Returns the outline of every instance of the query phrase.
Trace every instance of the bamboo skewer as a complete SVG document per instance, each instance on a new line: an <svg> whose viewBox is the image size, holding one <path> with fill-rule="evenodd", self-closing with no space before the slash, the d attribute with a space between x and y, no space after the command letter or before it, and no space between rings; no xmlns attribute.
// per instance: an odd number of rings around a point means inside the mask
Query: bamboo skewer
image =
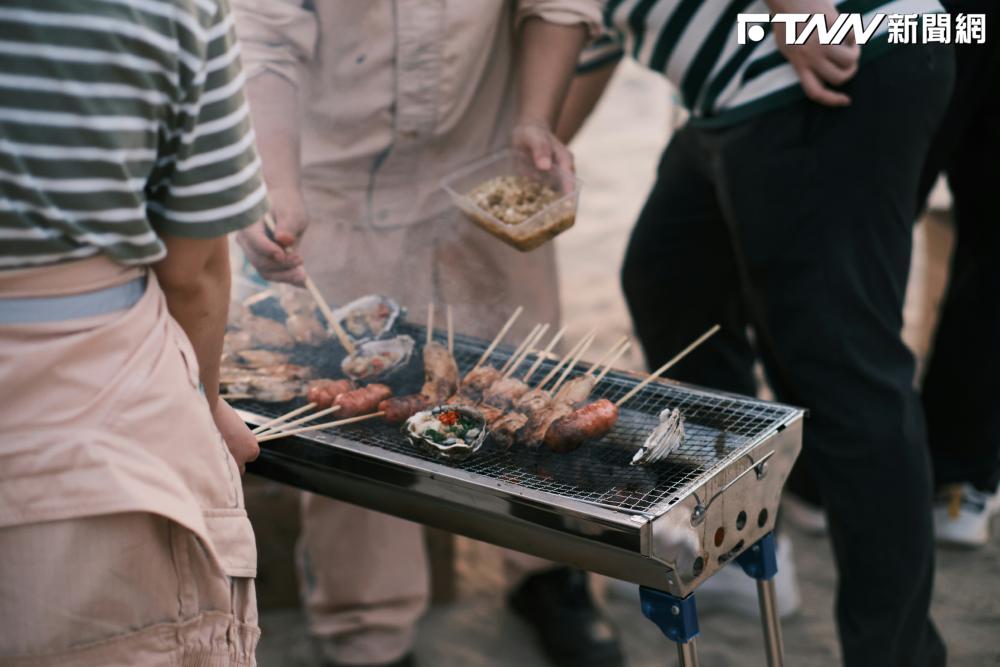
<svg viewBox="0 0 1000 667"><path fill-rule="evenodd" d="M600 359L593 363L585 375L590 376L604 364L615 352L621 345L628 343L628 336L626 335L617 340Z"/></svg>
<svg viewBox="0 0 1000 667"><path fill-rule="evenodd" d="M341 406L335 405L315 413L309 414L289 422L280 424L261 432L259 435L268 435L308 422L313 421L319 418L340 410Z"/></svg>
<svg viewBox="0 0 1000 667"><path fill-rule="evenodd" d="M219 397L223 399L234 400L243 400L253 398L252 394L246 393L220 393Z"/></svg>
<svg viewBox="0 0 1000 667"><path fill-rule="evenodd" d="M284 414L274 418L255 428L252 433L257 434L270 429L274 425L282 423L316 407L316 403L310 402L303 406Z"/></svg>
<svg viewBox="0 0 1000 667"><path fill-rule="evenodd" d="M650 383L659 377L677 363L698 347L706 340L720 330L720 325L716 324L674 357L647 377L616 402L616 406L620 407Z"/></svg>
<svg viewBox="0 0 1000 667"><path fill-rule="evenodd" d="M567 327L563 326L553 337L544 350L540 352L536 360L521 379L527 383L537 370L540 365L548 356L565 333Z"/></svg>
<svg viewBox="0 0 1000 667"><path fill-rule="evenodd" d="M523 311L523 306L518 306L514 312L503 326L491 343L484 352L480 359L471 370L475 370L482 365L494 350Z"/></svg>
<svg viewBox="0 0 1000 667"><path fill-rule="evenodd" d="M538 384L536 387L541 389L562 370L562 369L587 341L590 336L596 333L596 327L578 341L567 353L549 372Z"/></svg>
<svg viewBox="0 0 1000 667"><path fill-rule="evenodd" d="M255 304L263 301L271 297L274 293L272 289L268 288L251 295L242 302L244 306L249 307Z"/></svg>
<svg viewBox="0 0 1000 667"><path fill-rule="evenodd" d="M541 324L536 324L522 341L515 349L505 363L499 369L501 373L506 373L515 360L519 358L525 349L529 347L538 331L541 327Z"/></svg>
<svg viewBox="0 0 1000 667"><path fill-rule="evenodd" d="M514 373L534 350L534 346L540 341L548 330L550 325L546 323L537 327L534 334L529 337L529 342L524 348L520 354L513 357L502 376L503 378L507 378L513 375Z"/></svg>
<svg viewBox="0 0 1000 667"><path fill-rule="evenodd" d="M430 344L433 340L434 322L434 305L432 302L428 304L428 313L426 329L427 329L426 338L426 344Z"/></svg>
<svg viewBox="0 0 1000 667"><path fill-rule="evenodd" d="M582 346L578 353L566 367L556 384L550 389L550 393L554 396L560 387L567 378L580 359L596 338L596 330L595 328L588 337L586 344Z"/></svg>
<svg viewBox="0 0 1000 667"><path fill-rule="evenodd" d="M453 356L454 354L454 335L452 311L452 307L450 304L446 306L447 334L447 345L449 354Z"/></svg>
<svg viewBox="0 0 1000 667"><path fill-rule="evenodd" d="M353 355L356 350L354 345L333 314L332 310L303 266L302 268L305 276L305 286L313 298L327 322L327 328L332 331L349 355ZM268 214L264 218L264 222L267 228L273 233L276 231L276 224L272 215Z"/></svg>
<svg viewBox="0 0 1000 667"><path fill-rule="evenodd" d="M263 442L311 431L333 428L339 426L355 423L383 416L385 414L384 410L366 415L358 416L321 424L313 425L288 431L281 431L270 433L258 438L258 442Z"/></svg>
<svg viewBox="0 0 1000 667"><path fill-rule="evenodd" d="M621 357L631 346L631 341L627 341L617 352L607 364L597 377L595 380L595 386L601 382Z"/></svg>

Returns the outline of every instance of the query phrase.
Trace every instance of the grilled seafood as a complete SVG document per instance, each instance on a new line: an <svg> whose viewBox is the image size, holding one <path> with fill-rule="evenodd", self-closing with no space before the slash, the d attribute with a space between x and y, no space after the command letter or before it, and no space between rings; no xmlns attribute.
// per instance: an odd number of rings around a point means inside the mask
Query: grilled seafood
<svg viewBox="0 0 1000 667"><path fill-rule="evenodd" d="M414 340L410 336L401 335L391 339L370 341L359 346L354 353L346 357L341 364L341 368L348 377L357 380L362 380L387 375L405 365L411 357L415 344Z"/></svg>
<svg viewBox="0 0 1000 667"><path fill-rule="evenodd" d="M416 413L407 420L404 431L412 443L439 457L451 460L461 460L476 452L483 444L487 435L486 420L478 411L462 406L446 405Z"/></svg>
<svg viewBox="0 0 1000 667"><path fill-rule="evenodd" d="M367 295L359 298L334 311L334 316L341 324L348 335L354 342L361 343L381 338L390 332L401 312L399 304L387 297L380 295Z"/></svg>
<svg viewBox="0 0 1000 667"><path fill-rule="evenodd" d="M664 458L674 451L684 440L685 434L683 414L677 408L671 409L667 408L659 414L659 423L650 434L642 446L636 453L631 461L631 465L641 465L658 461Z"/></svg>

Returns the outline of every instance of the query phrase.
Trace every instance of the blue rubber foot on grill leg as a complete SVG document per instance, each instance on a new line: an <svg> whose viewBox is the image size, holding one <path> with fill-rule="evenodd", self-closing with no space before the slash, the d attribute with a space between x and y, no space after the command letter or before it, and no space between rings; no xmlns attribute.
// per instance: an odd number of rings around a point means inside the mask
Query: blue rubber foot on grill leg
<svg viewBox="0 0 1000 667"><path fill-rule="evenodd" d="M772 531L766 535L760 540L735 559L749 577L759 580L770 580L776 575L777 571L776 538Z"/></svg>
<svg viewBox="0 0 1000 667"><path fill-rule="evenodd" d="M687 643L696 637L699 633L699 629L694 595L690 593L687 597L679 598L664 592L640 586L640 597L642 613L659 627L666 637L677 643Z"/></svg>

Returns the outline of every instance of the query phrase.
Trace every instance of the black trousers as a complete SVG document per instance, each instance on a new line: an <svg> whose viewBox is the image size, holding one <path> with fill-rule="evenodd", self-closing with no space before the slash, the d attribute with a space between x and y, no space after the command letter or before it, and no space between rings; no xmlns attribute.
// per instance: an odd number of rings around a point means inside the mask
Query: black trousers
<svg viewBox="0 0 1000 667"><path fill-rule="evenodd" d="M950 281L923 385L923 398L936 485L970 482L982 491L996 492L1000 483L1000 200L996 192L1000 179L1000 42L988 38L984 45L957 45L955 92L927 159L918 197L922 206L939 172L946 172L952 194L957 243L952 260ZM987 13L987 34L999 27L995 0L953 0L943 3L950 12Z"/></svg>
<svg viewBox="0 0 1000 667"><path fill-rule="evenodd" d="M659 365L716 321L724 329L674 369L673 378L753 395L755 349L747 335L748 303L742 296L738 258L743 256L764 327L770 331L778 359L763 357L765 367L782 400L792 395L809 409L803 455L826 503L839 575L836 611L845 665L883 667L945 664L945 649L929 617L934 555L931 516L931 478L923 411L914 387L914 359L900 338L918 184L926 153L946 107L954 66L951 48L943 45L900 47L862 66L857 77L844 88L854 98L851 107L833 110L804 100L726 129L683 128L674 137L660 162L657 180L633 232L622 271L623 289L650 367ZM738 238L739 255L733 253L730 229Z"/></svg>

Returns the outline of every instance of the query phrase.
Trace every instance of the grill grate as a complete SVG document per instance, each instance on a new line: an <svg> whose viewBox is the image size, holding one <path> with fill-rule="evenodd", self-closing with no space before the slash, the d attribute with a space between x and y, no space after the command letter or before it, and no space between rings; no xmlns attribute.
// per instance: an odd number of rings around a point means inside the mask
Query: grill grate
<svg viewBox="0 0 1000 667"><path fill-rule="evenodd" d="M530 489L627 512L657 515L684 496L687 487L738 457L795 412L793 408L656 381L647 386L624 406L614 430L600 441L587 443L572 454L554 454L543 447L539 450L516 448L506 452L490 441L474 456L463 462L444 462L410 444L394 426L375 420L330 430L301 434L304 439L336 445L339 439L381 448L419 460L433 462ZM629 466L630 459L657 422L660 411L677 407L684 415L686 436L680 448L667 459L645 467ZM344 353L335 342L319 347L300 346L293 351L292 361L316 369L318 376L340 377L339 363ZM408 366L384 381L399 395L419 390L423 380L421 354L415 353ZM593 397L617 400L639 382L633 376L612 371L594 390ZM487 344L481 340L455 336L455 358L463 374L475 364ZM277 416L305 402L301 400L283 404L237 401L238 408L269 417ZM424 329L403 323L397 329L415 338L419 350L425 339ZM487 362L501 366L511 356L513 348L500 346ZM532 380L539 380L557 362L546 359ZM530 362L525 362L514 376L522 376ZM576 369L572 375L584 374L589 366Z"/></svg>

